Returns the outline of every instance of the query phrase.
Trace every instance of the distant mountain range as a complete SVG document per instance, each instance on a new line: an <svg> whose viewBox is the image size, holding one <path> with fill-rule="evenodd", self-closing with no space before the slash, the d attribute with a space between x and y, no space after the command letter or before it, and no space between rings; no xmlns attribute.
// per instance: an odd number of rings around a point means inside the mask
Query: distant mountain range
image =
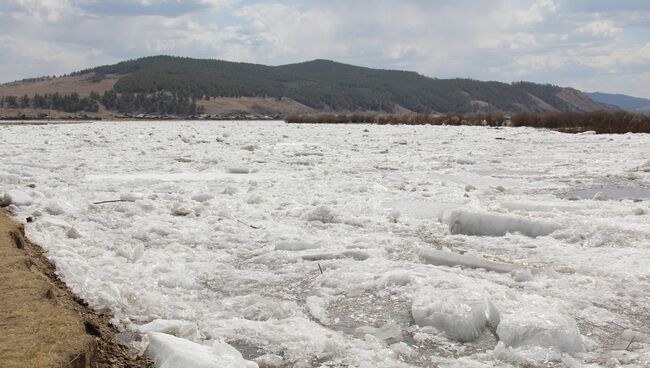
<svg viewBox="0 0 650 368"><path fill-rule="evenodd" d="M236 111L273 114L333 112L341 113L358 112L418 113L473 112L527 112L540 113L558 111L571 111L584 112L602 109L616 109L618 103L597 101L581 91L571 88L525 82L507 83L466 79L440 79L426 77L415 72L366 68L325 60L319 60L279 66L271 66L206 59L197 59L167 56L152 56L89 69L56 78L39 78L0 85L0 96L19 96L58 92L62 94L77 93L82 97L89 96L91 91L103 94L108 92L117 94L119 101L109 95L111 104L104 104L104 100L98 99L99 111L138 112L145 108L150 112L170 101L161 99L161 93L193 99L203 112L210 114ZM145 101L142 96L159 96ZM172 102L179 105L178 98Z"/></svg>
<svg viewBox="0 0 650 368"><path fill-rule="evenodd" d="M617 106L625 110L648 114L650 113L650 99L636 97L620 94L611 94L599 92L587 93L587 94L591 99L599 103Z"/></svg>

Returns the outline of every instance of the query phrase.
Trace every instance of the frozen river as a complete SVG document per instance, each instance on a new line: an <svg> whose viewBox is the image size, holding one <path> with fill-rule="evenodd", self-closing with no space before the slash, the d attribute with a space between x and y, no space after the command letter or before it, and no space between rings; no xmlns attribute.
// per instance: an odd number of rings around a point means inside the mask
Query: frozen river
<svg viewBox="0 0 650 368"><path fill-rule="evenodd" d="M0 127L0 191L22 203L15 208L18 219L34 218L26 227L29 237L43 246L64 281L94 308L111 313L134 345L163 362L167 353L190 354L208 367L252 366L275 367L509 367L650 366L650 162L650 135L574 135L523 128L337 125L288 125L278 122L104 122L91 124ZM617 195L591 188L618 188ZM169 338L161 332L200 344Z"/></svg>

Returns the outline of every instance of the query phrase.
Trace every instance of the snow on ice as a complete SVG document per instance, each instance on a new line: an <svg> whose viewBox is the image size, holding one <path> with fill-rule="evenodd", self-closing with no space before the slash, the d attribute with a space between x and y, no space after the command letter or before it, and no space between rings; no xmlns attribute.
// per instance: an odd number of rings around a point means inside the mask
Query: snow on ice
<svg viewBox="0 0 650 368"><path fill-rule="evenodd" d="M24 192L20 190L13 189L8 191L4 193L4 197L2 203L3 206L7 206L12 204L18 206L30 206L33 202L33 198Z"/></svg>
<svg viewBox="0 0 650 368"><path fill-rule="evenodd" d="M146 335L149 341L145 354L153 360L157 367L164 368L185 368L189 367L198 368L256 368L259 366L254 362L248 361L243 358L240 352L228 344L221 342L215 342L210 346L195 343L185 339L162 333L151 332Z"/></svg>
<svg viewBox="0 0 650 368"><path fill-rule="evenodd" d="M517 232L532 237L545 236L560 228L557 224L545 222L536 222L516 217L490 214L480 213L474 213L463 210L454 210L448 216L449 229L452 234L459 234L479 236L503 236L509 233L513 233Z"/></svg>
<svg viewBox="0 0 650 368"><path fill-rule="evenodd" d="M42 246L57 267L59 276L95 309L113 314L113 322L142 340L133 345L144 348L160 367L255 367L362 367L647 367L650 363L648 312L650 308L650 173L647 169L650 135L575 135L523 128L403 126L356 126L289 125L276 122L101 122L90 124L0 127L2 157L13 158L0 161L0 194L18 220L24 221L27 234ZM495 137L508 138L495 145Z"/></svg>

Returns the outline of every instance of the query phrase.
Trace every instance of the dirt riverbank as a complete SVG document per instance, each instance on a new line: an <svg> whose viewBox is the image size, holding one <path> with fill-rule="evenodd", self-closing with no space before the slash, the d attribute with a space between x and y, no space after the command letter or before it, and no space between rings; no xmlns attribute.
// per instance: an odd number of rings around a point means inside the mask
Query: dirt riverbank
<svg viewBox="0 0 650 368"><path fill-rule="evenodd" d="M108 316L98 315L68 289L65 284L58 279L55 268L46 258L41 248L27 239L22 225L15 222L4 211L0 210L0 296L0 366L8 367L150 367L151 363L145 359L134 355L127 347L116 340L117 329L110 324Z"/></svg>

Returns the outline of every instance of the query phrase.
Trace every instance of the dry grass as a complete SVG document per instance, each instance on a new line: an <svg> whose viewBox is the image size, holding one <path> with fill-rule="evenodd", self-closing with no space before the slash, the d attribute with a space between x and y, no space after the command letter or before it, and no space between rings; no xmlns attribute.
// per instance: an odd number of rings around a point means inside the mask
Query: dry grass
<svg viewBox="0 0 650 368"><path fill-rule="evenodd" d="M527 113L519 113L512 117L512 126L523 126L552 129L569 133L577 133L587 131L594 131L599 134L649 133L650 133L650 116L643 115L631 112L621 111L610 112L601 110L584 113L568 112L563 112L547 113L543 115L538 115Z"/></svg>
<svg viewBox="0 0 650 368"><path fill-rule="evenodd" d="M31 242L25 237L22 227L13 221L4 213L0 211L0 296L0 367L150 367L150 361L134 357L130 351L114 339L115 328L108 324L108 316L98 316L79 299L56 277L54 268L43 255L41 248Z"/></svg>
<svg viewBox="0 0 650 368"><path fill-rule="evenodd" d="M266 97L214 97L209 100L198 100L197 104L204 107L206 114L228 114L242 112L249 112L259 114L266 114L270 115L281 114L306 114L313 113L315 110L292 99L286 97L281 99Z"/></svg>
<svg viewBox="0 0 650 368"><path fill-rule="evenodd" d="M86 97L92 92L102 93L113 88L114 84L118 81L120 76L110 75L100 82L93 82L88 79L91 75L80 75L78 76L69 76L40 81L27 81L23 82L19 81L0 85L0 96L21 96L25 95L32 96L37 93L42 94L58 92L62 94L78 93L81 97Z"/></svg>
<svg viewBox="0 0 650 368"><path fill-rule="evenodd" d="M17 225L3 215L0 219L0 295L4 296L0 300L0 360L3 366L12 367L58 367L66 365L79 355L91 353L94 349L94 339L85 333L84 323L78 314L57 302L55 295L57 288L42 274L25 249L26 241ZM22 244L23 249L18 248L17 243Z"/></svg>
<svg viewBox="0 0 650 368"><path fill-rule="evenodd" d="M102 106L97 113L90 113L81 111L77 113L69 113L60 111L45 109L23 108L9 109L11 108L0 108L0 117L14 117L24 115L30 117L36 117L43 113L54 119L63 119L72 116L76 116L84 114L93 119L106 119L110 120L113 116L114 113L108 111Z"/></svg>
<svg viewBox="0 0 650 368"><path fill-rule="evenodd" d="M477 125L500 126L504 125L507 120L505 115L498 113L476 114L466 115L455 113L450 113L442 115L416 114L394 114L390 115L382 114L378 114L357 113L346 115L326 114L314 115L290 115L285 118L285 122L290 123L315 124L367 124L390 125Z"/></svg>

